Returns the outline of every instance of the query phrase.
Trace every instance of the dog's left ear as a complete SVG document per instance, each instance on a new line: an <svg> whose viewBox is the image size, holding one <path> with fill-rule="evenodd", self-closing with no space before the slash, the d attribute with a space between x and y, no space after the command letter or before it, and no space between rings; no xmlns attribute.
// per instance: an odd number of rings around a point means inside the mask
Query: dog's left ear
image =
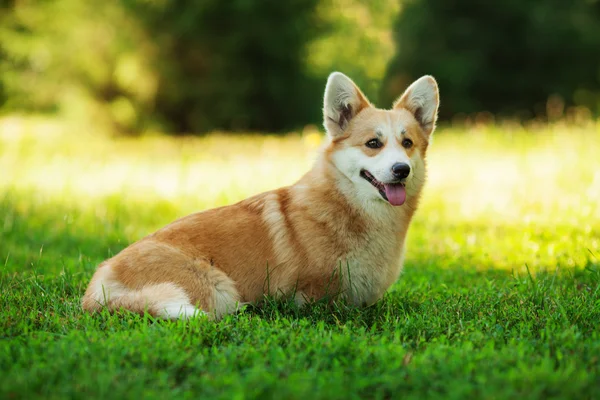
<svg viewBox="0 0 600 400"><path fill-rule="evenodd" d="M423 76L410 85L404 93L393 105L394 109L404 108L411 112L428 137L433 132L437 119L437 115L439 104L439 92L437 83L432 76Z"/></svg>
<svg viewBox="0 0 600 400"><path fill-rule="evenodd" d="M329 75L325 90L323 115L324 119L324 125L329 135L333 138L341 136L345 131L351 119L355 117L361 110L370 106L370 104L366 97L349 77L339 72L335 72Z"/></svg>

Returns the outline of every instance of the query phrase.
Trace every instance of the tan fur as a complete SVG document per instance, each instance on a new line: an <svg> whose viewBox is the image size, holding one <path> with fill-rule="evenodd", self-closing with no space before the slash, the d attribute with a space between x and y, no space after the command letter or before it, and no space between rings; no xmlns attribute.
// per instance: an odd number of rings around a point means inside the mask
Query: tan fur
<svg viewBox="0 0 600 400"><path fill-rule="evenodd" d="M371 304L379 299L400 274L407 230L417 206L422 186L422 179L407 188L408 195L405 205L394 207L380 199L365 199L355 194L353 183L343 175L334 157L350 148L357 148L368 157L377 157L378 151L364 147L365 142L375 136L374 127L382 123L387 127L403 127L404 133L385 137L386 142L409 137L415 145L405 153L423 163L432 129L418 122L418 111L405 109L401 98L392 111L375 109L349 79L340 74L335 77L341 84L339 91L350 91L348 103L356 105L345 110L342 103L330 101L333 106L325 110L326 124L330 137L313 168L294 185L257 195L235 204L190 215L175 222L131 245L98 267L82 300L83 309L92 312L106 307L110 310L126 309L139 313L147 312L162 318L179 318L205 314L218 318L237 309L238 304L258 301L266 294L278 296L293 296L298 304L328 296L340 297L356 305Z"/></svg>

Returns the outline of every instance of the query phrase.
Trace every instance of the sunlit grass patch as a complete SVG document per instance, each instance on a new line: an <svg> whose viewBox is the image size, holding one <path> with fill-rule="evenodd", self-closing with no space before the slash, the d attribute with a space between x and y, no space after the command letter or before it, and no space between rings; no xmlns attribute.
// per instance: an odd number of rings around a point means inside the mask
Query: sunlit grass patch
<svg viewBox="0 0 600 400"><path fill-rule="evenodd" d="M160 136L114 139L96 135L54 134L40 135L35 125L17 136L0 135L0 167L3 172L0 186L2 190L31 190L62 202L97 199L117 194L124 202L135 199L150 203L155 200L178 201L194 197L198 208L222 205L265 190L292 183L309 169L321 140L318 132L310 131L303 135L273 136L215 134L203 137L168 138ZM554 223L598 219L600 212L593 200L600 197L600 123L590 123L580 128L557 124L530 132L521 129L485 127L467 130L439 129L429 153L429 180L423 204L426 213L444 211L444 217L466 220L482 219L515 220L527 223L543 220Z"/></svg>

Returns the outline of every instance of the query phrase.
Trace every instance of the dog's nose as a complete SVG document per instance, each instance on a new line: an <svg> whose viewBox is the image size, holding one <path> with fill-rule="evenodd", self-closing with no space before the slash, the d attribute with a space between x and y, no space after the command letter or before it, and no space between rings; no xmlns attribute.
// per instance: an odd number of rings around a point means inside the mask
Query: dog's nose
<svg viewBox="0 0 600 400"><path fill-rule="evenodd" d="M410 173L410 166L406 163L395 163L392 167L392 172L394 176L398 179L403 179L407 177Z"/></svg>

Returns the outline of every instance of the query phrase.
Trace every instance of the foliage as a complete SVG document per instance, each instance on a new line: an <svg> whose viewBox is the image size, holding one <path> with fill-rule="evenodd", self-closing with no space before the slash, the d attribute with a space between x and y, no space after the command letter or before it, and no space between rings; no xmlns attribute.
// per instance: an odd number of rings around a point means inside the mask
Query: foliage
<svg viewBox="0 0 600 400"><path fill-rule="evenodd" d="M282 130L312 120L305 102L316 86L307 73L303 62L306 43L319 32L314 11L316 0L266 1L257 3L244 0L227 1L175 2L132 0L96 3L79 0L59 0L50 2L15 3L3 16L0 37L1 94L5 109L13 112L26 110L43 111L59 110L103 125L108 128L134 132L159 127L176 132L201 132L213 129L251 129Z"/></svg>
<svg viewBox="0 0 600 400"><path fill-rule="evenodd" d="M394 44L392 38L392 24L400 8L399 0L376 0L365 2L354 0L320 0L317 9L317 13L325 26L323 33L309 43L307 64L311 74L321 79L323 83L326 76L334 71L340 71L351 77L371 101L376 101L378 96L387 65L394 53ZM315 98L320 98L322 87L319 87L319 93L315 93ZM390 107L392 104L381 104L382 107ZM309 99L309 104L313 104L315 99Z"/></svg>
<svg viewBox="0 0 600 400"><path fill-rule="evenodd" d="M397 52L395 59L390 63L382 97L389 100L414 78L424 74L433 74L439 81L443 98L440 116L447 118L459 113L489 112L522 117L542 116L547 113L546 102L550 96L558 94L567 105L583 106L600 114L600 2L583 0L568 1L554 0L542 0L528 1L510 0L492 4L474 0L410 0L405 2L394 29Z"/></svg>
<svg viewBox="0 0 600 400"><path fill-rule="evenodd" d="M146 33L118 2L103 2L95 3L76 0L58 0L54 1L17 2L3 13L0 29L0 85L3 89L0 98L6 112L60 112L73 120L83 122L88 129L134 131L148 123L157 89L157 76L152 70L152 57L153 47Z"/></svg>
<svg viewBox="0 0 600 400"><path fill-rule="evenodd" d="M21 1L0 1L0 110L4 113L54 113L78 123L81 130L90 131L198 133L214 130L290 131L311 123L320 124L319 109L308 105L319 104L326 76L335 69L347 73L358 83L370 99L386 107L417 77L426 73L436 75L442 89L441 118L484 111L525 118L547 115L551 119L559 118L567 105L600 112L600 7L600 1L536 0L532 2L508 1L489 6L473 0L444 1L440 0L379 0L366 3L358 0L228 1L208 0L198 1L126 0L95 3L83 0Z"/></svg>
<svg viewBox="0 0 600 400"><path fill-rule="evenodd" d="M398 8L396 0L378 0L365 5L357 0L306 0L253 2L245 0L162 1L128 0L95 3L81 0L57 0L48 2L6 2L0 18L0 107L5 113L42 112L57 113L77 122L84 130L129 132L133 133L157 130L179 133L198 133L216 129L286 131L321 121L320 107L306 106L320 104L326 76L333 70L338 69L352 75L368 94L376 95L387 61L392 56L391 21Z"/></svg>
<svg viewBox="0 0 600 400"><path fill-rule="evenodd" d="M405 272L381 302L365 310L319 304L304 309L271 300L215 323L201 319L187 322L165 322L127 314L91 316L80 312L79 299L97 264L138 238L183 215L201 209L233 202L257 192L293 182L310 166L318 136L206 136L202 138L145 137L141 139L115 139L67 134L32 123L18 131L18 121L12 121L11 129L0 123L0 170L13 172L0 178L0 299L0 397L5 398L311 398L558 398L593 398L598 392L600 341L597 323L600 318L600 211L595 200L600 197L600 147L600 123L589 123L581 128L560 123L528 132L521 127L475 128L469 131L439 130L429 154L430 174L423 201L410 232Z"/></svg>
<svg viewBox="0 0 600 400"><path fill-rule="evenodd" d="M234 0L230 1L206 0L199 2L151 2L128 0L127 3L133 14L138 15L146 30L152 34L157 50L159 84L156 107L176 132L205 131L213 129L241 130L245 129L275 131L297 126L314 118L315 108L305 107L306 102L318 84L308 77L303 61L306 44L320 32L314 10L318 0L262 1Z"/></svg>

